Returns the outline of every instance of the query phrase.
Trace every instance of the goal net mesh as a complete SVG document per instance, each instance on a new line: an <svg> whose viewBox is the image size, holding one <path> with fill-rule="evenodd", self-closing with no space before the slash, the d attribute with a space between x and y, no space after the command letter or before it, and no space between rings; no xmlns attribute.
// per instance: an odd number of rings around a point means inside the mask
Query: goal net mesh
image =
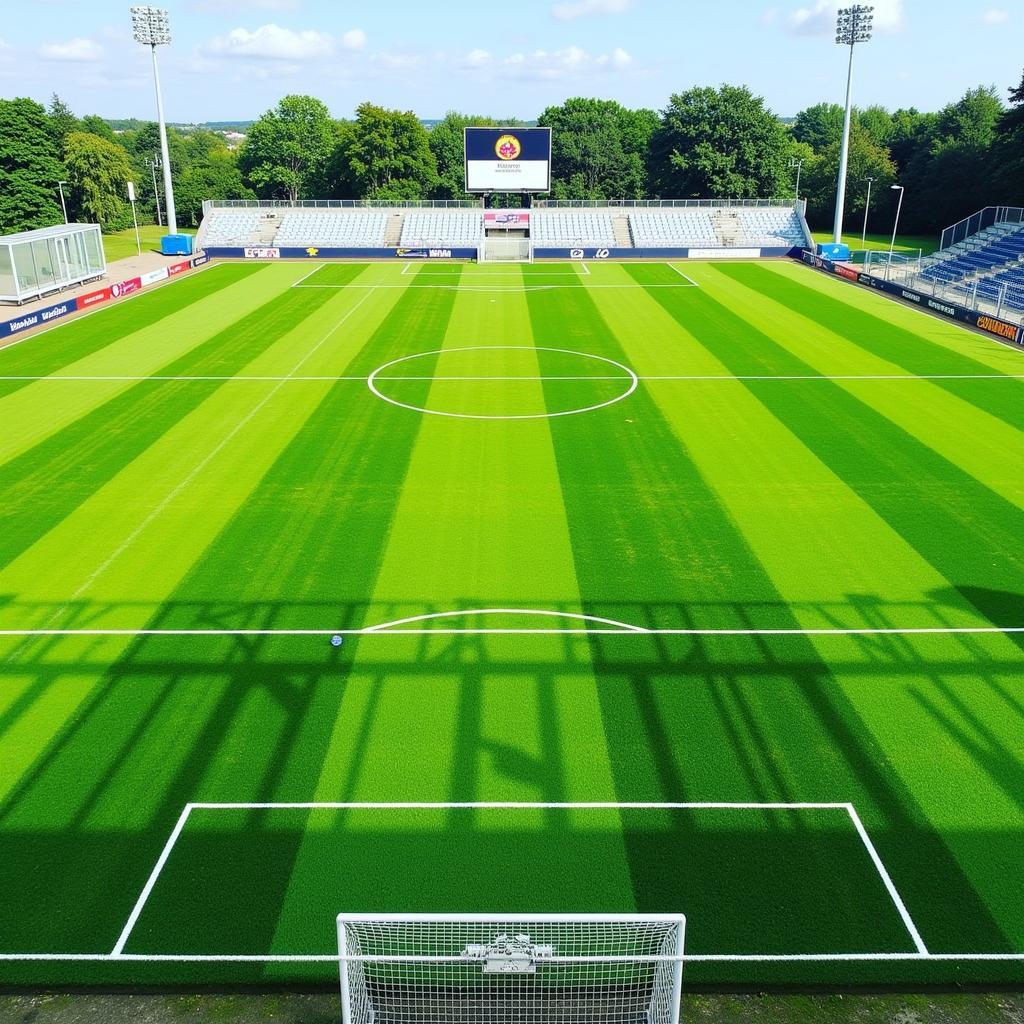
<svg viewBox="0 0 1024 1024"><path fill-rule="evenodd" d="M582 918L395 919L338 917L344 1024L549 1024L673 1024L677 1023L682 964L683 918L596 917Z"/></svg>

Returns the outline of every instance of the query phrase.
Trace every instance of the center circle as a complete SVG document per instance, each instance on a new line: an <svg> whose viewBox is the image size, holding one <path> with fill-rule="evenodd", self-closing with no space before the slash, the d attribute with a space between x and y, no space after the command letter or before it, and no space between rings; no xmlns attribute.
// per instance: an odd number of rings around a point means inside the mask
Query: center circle
<svg viewBox="0 0 1024 1024"><path fill-rule="evenodd" d="M377 367L367 378L368 389L378 398L395 406L428 415L481 420L526 420L555 418L595 411L626 399L636 391L639 381L637 374L627 366L610 358L576 350L539 346L493 345L433 350L400 357ZM543 389L579 388L588 398L601 399L541 412L480 412L461 409L428 407L426 401L437 397L434 392L441 391L440 402L466 406L480 391L487 392L500 404L515 404L518 392L528 389L535 394L538 386ZM502 369L506 363L530 359L532 352L542 371L531 375L510 374L506 368L503 373L445 375L433 368L443 361L467 362L472 367L487 369L490 362L497 362ZM430 360L431 372L419 375L413 374L409 365L417 360ZM545 362L555 370L568 372L543 372ZM403 393L403 388L417 392L413 395ZM485 393L480 400L486 402L489 397ZM463 390L477 387L477 392Z"/></svg>

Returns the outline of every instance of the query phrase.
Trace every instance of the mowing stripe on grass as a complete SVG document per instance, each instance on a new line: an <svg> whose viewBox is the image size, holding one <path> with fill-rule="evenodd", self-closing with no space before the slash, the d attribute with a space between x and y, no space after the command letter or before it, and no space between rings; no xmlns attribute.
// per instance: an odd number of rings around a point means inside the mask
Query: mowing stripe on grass
<svg viewBox="0 0 1024 1024"><path fill-rule="evenodd" d="M793 279L773 269L751 264L717 267L720 274L762 295L765 311L781 306L799 316L802 331L809 325L825 325L830 333L847 339L863 351L878 357L890 373L894 363L912 374L977 375L992 373L991 366L962 352L953 351L933 340L931 335L940 333L941 323L933 327L930 318L920 317L917 331L902 327L850 304L839 294L825 294L808 288L801 279ZM1024 389L963 387L964 382L950 377L936 377L937 386L1002 420L1014 430L1024 430ZM1009 350L1010 360L1001 357L996 361L1004 365L1006 374L1024 373L1024 355ZM731 307L737 309L750 308L748 302ZM993 349L996 342L982 342ZM962 413L954 413L957 419L962 419Z"/></svg>
<svg viewBox="0 0 1024 1024"><path fill-rule="evenodd" d="M141 378L140 382L0 467L0 490L5 497L0 509L0 568L6 565L154 443L174 425L212 395L234 370L242 370L256 355L278 341L296 322L329 300L329 293L303 298L288 290L165 367L171 373L202 373L215 369L225 374L222 380L212 379L196 385L154 382Z"/></svg>
<svg viewBox="0 0 1024 1024"><path fill-rule="evenodd" d="M691 643L662 640L639 653L643 639L594 638L595 658L603 668L603 699L620 799L658 796L668 799L716 798L795 799L854 794L892 872L916 919L922 906L941 946L963 927L963 918L946 911L953 904L969 918L978 938L999 950L1008 944L940 840L922 824L922 815L910 793L884 770L884 757L814 646L803 637L761 648L756 641L703 639ZM569 420L552 425L577 557L577 568L588 611L637 622L771 616L780 625L793 620L783 598L649 397L640 391L631 402L630 418L643 425L642 446L619 410L609 410L585 424ZM530 296L538 339L551 330L578 331L599 342L602 353L629 362L587 297L563 295ZM837 884L835 907L851 921L861 920L863 892L852 874ZM656 905L666 877L657 872L635 878L645 909ZM820 907L793 908L812 931ZM634 325L637 336L657 336L656 322L640 320ZM738 880L737 898L757 900L757 893ZM707 301L691 316L700 321L709 310ZM915 840L892 843L888 831ZM894 950L902 939L897 927L891 934ZM630 503L634 495L649 496L645 505ZM669 863L673 841L669 836L664 856ZM777 752L784 743L787 758L780 761ZM675 822L681 836L689 823ZM638 604L630 615L627 599ZM645 863L637 849L635 864Z"/></svg>
<svg viewBox="0 0 1024 1024"><path fill-rule="evenodd" d="M0 347L0 376L11 377L21 374L46 375L74 363L122 338L135 333L141 325L154 324L177 313L184 308L216 294L231 284L250 277L266 267L240 264L218 266L133 298L128 303L117 303L81 319L73 320L12 346ZM19 389L25 382L0 379L0 397Z"/></svg>

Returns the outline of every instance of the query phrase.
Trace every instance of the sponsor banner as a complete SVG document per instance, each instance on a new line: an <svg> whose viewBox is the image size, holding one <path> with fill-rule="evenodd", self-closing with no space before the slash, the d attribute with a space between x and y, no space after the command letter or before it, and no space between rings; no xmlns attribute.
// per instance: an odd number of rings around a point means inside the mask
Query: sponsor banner
<svg viewBox="0 0 1024 1024"><path fill-rule="evenodd" d="M396 250L396 256L400 258L411 259L449 259L453 258L453 250L444 248L428 248L414 247L412 248L400 248Z"/></svg>
<svg viewBox="0 0 1024 1024"><path fill-rule="evenodd" d="M759 248L712 248L708 249L698 248L690 248L689 253L689 258L694 259L756 259L761 257L763 251Z"/></svg>
<svg viewBox="0 0 1024 1024"><path fill-rule="evenodd" d="M464 132L466 192L521 192L550 190L551 143L551 128L491 128L467 127Z"/></svg>
<svg viewBox="0 0 1024 1024"><path fill-rule="evenodd" d="M63 302L19 316L14 319L0 323L0 337L16 335L46 324L76 311L77 307L74 299Z"/></svg>
<svg viewBox="0 0 1024 1024"><path fill-rule="evenodd" d="M525 228L530 226L530 213L526 211L494 211L483 214L485 227Z"/></svg>
<svg viewBox="0 0 1024 1024"><path fill-rule="evenodd" d="M837 264L835 268L836 274L849 280L857 282L859 274L856 270L841 264Z"/></svg>
<svg viewBox="0 0 1024 1024"><path fill-rule="evenodd" d="M185 272L190 269L193 261L187 260L182 262L170 265L167 269L167 276L172 277Z"/></svg>
<svg viewBox="0 0 1024 1024"><path fill-rule="evenodd" d="M140 277L136 277L112 285L110 289L111 297L115 299L122 298L142 289L142 281Z"/></svg>
<svg viewBox="0 0 1024 1024"><path fill-rule="evenodd" d="M208 262L209 258L208 254L202 254L204 255L197 256L188 261L190 267L195 268L204 265Z"/></svg>
<svg viewBox="0 0 1024 1024"><path fill-rule="evenodd" d="M169 275L169 270L166 266L158 269L141 275L141 283L143 287L156 283L162 280L166 280Z"/></svg>
<svg viewBox="0 0 1024 1024"><path fill-rule="evenodd" d="M108 287L87 294L77 298L77 308L81 310L89 308L103 302L110 300L112 296L112 289Z"/></svg>
<svg viewBox="0 0 1024 1024"><path fill-rule="evenodd" d="M844 272L848 269L831 261L805 252L803 256L804 261L818 268L880 291L950 319L962 322L1017 345L1024 346L1024 326L1014 323L934 297L894 282L861 273L851 275Z"/></svg>
<svg viewBox="0 0 1024 1024"><path fill-rule="evenodd" d="M281 249L274 247L245 247L243 250L243 255L245 259L253 259L262 260L277 259L281 258Z"/></svg>

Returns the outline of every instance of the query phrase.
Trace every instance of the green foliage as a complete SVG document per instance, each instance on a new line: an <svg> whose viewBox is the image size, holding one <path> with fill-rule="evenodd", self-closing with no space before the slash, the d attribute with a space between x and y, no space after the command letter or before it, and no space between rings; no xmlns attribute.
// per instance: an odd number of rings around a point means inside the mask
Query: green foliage
<svg viewBox="0 0 1024 1024"><path fill-rule="evenodd" d="M615 101L589 98L573 98L556 107L549 107L541 114L538 124L552 128L552 196L558 199L584 199L643 198L648 192L646 157L651 138L658 125L657 113L647 110L629 110Z"/></svg>
<svg viewBox="0 0 1024 1024"><path fill-rule="evenodd" d="M369 198L392 198L415 199L429 197L438 187L438 171L436 158L431 149L426 130L414 113L388 109L366 102L358 106L356 120L344 132L340 141L340 165L357 190L355 194Z"/></svg>
<svg viewBox="0 0 1024 1024"><path fill-rule="evenodd" d="M79 218L100 224L104 231L116 231L129 226L132 221L131 211L126 199L128 181L133 179L134 173L127 153L121 146L86 132L73 132L67 138L65 148L65 163L70 184L73 207Z"/></svg>
<svg viewBox="0 0 1024 1024"><path fill-rule="evenodd" d="M433 194L434 198L447 199L469 199L474 197L464 192L465 177L464 156L464 128L469 127L495 127L500 123L489 117L461 114L455 111L449 111L442 120L428 132L428 143L437 165L437 184ZM511 122L500 122L505 125Z"/></svg>
<svg viewBox="0 0 1024 1024"><path fill-rule="evenodd" d="M799 112L791 129L794 138L798 141L807 144L816 152L820 152L832 143L841 140L844 118L843 106L833 103L818 103Z"/></svg>
<svg viewBox="0 0 1024 1024"><path fill-rule="evenodd" d="M98 115L85 115L80 122L80 130L103 138L110 142L118 142L117 138L107 121Z"/></svg>
<svg viewBox="0 0 1024 1024"><path fill-rule="evenodd" d="M697 88L672 96L651 141L651 168L653 184L661 196L668 198L735 198L772 197L786 194L789 174L787 156L788 142L786 129L774 114L765 107L763 99L755 96L746 88L724 85L718 89Z"/></svg>
<svg viewBox="0 0 1024 1024"><path fill-rule="evenodd" d="M59 148L63 148L66 139L69 134L75 131L81 130L80 122L75 116L68 105L55 93L51 97L50 105L47 111L51 132Z"/></svg>
<svg viewBox="0 0 1024 1024"><path fill-rule="evenodd" d="M202 217L202 203L208 199L256 199L256 194L245 185L241 174L232 156L216 154L207 161L195 163L178 176L175 185L176 206L179 219L193 226L198 226Z"/></svg>
<svg viewBox="0 0 1024 1024"><path fill-rule="evenodd" d="M59 145L44 108L30 99L19 98L11 100L0 100L0 232L9 233L62 223L63 219L57 183L64 175Z"/></svg>
<svg viewBox="0 0 1024 1024"><path fill-rule="evenodd" d="M261 198L286 198L292 201L302 198L318 198L324 194L326 187L326 168L336 142L336 132L327 107L319 100L305 95L291 95L283 98L276 107L262 115L251 127L239 156L239 167L253 189Z"/></svg>
<svg viewBox="0 0 1024 1024"><path fill-rule="evenodd" d="M857 121L860 126L875 145L880 147L889 146L895 134L895 125L893 117L886 109L878 105L873 105L857 113Z"/></svg>

